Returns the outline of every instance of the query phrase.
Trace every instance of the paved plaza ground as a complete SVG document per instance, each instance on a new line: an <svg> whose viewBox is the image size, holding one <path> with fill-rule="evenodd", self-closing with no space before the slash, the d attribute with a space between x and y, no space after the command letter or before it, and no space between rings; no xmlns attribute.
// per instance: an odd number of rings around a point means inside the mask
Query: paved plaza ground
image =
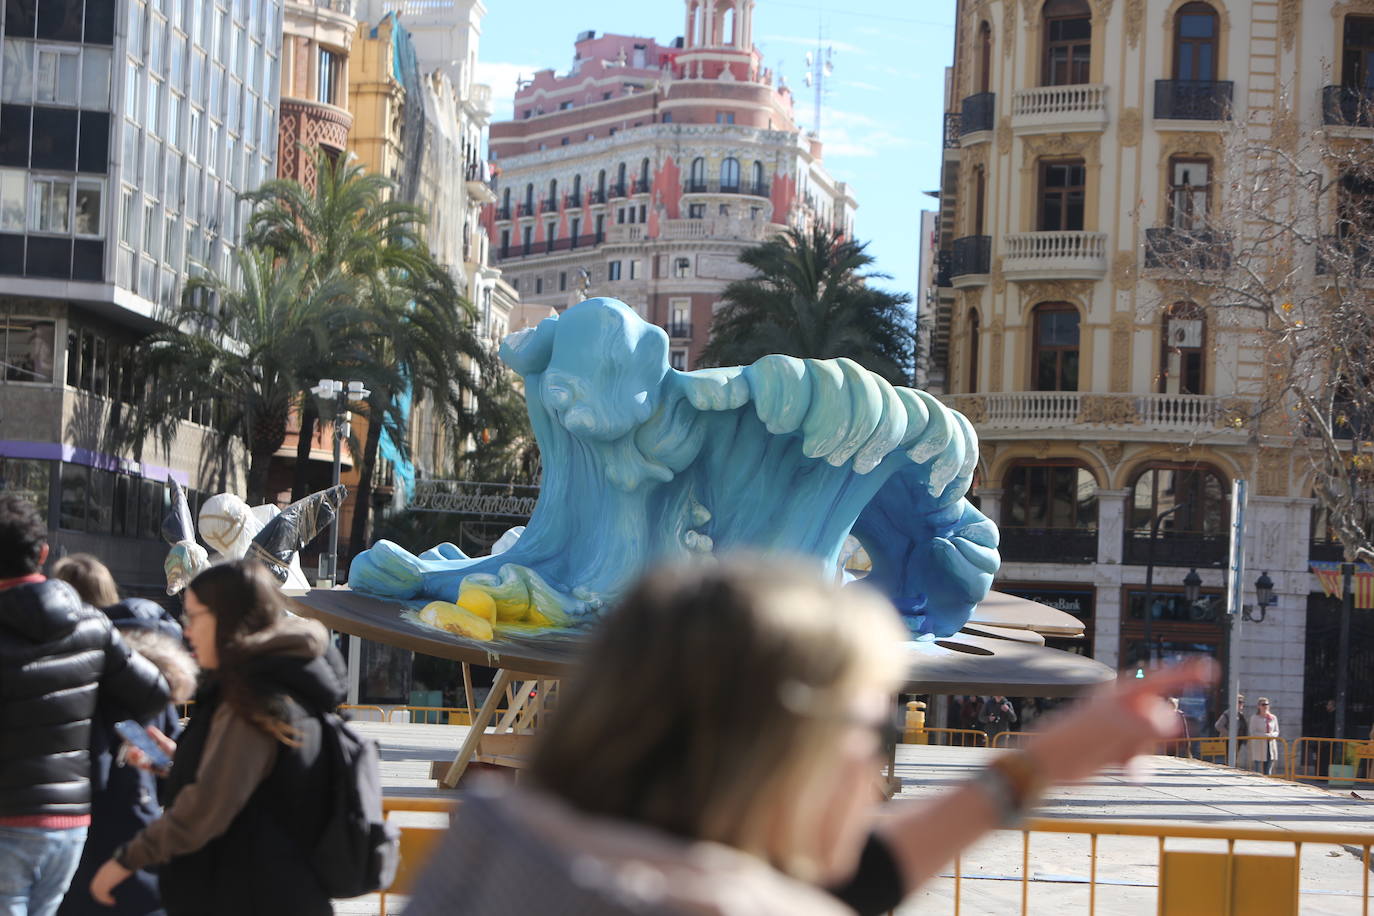
<svg viewBox="0 0 1374 916"><path fill-rule="evenodd" d="M1152 770L1142 782L1131 782L1119 772L1107 772L1089 781L1053 791L1037 816L1092 820L1125 820L1175 824L1307 830L1374 830L1374 802L1352 797L1350 789L1326 790L1180 758L1154 757ZM384 784L388 795L445 796L428 776L431 760L450 760L468 730L463 726L358 723L359 728L382 744ZM1029 913L1069 914L1088 912L1089 837L1036 833L1030 841ZM1158 843L1154 838L1102 837L1099 842L1097 913L1106 916L1155 913ZM997 832L963 856L962 914L1008 914L1018 912L1021 898L1022 833ZM1301 913L1337 916L1360 914L1363 867L1357 854L1344 848L1312 844L1302 847ZM901 798L920 799L965 780L994 750L903 745L899 748L897 772L903 783ZM934 880L899 911L899 916L954 913L952 878ZM376 897L337 903L336 913L348 916L379 913ZM1224 850L1223 841L1169 840L1169 849ZM1291 856L1291 844L1238 844L1237 850ZM415 823L434 822L434 815L403 815ZM391 898L389 912L399 912L402 899Z"/></svg>

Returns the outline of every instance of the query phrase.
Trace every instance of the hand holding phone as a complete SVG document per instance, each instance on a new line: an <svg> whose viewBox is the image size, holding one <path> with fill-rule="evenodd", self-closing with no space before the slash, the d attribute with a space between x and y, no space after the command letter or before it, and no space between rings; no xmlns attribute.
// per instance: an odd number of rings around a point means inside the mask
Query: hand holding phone
<svg viewBox="0 0 1374 916"><path fill-rule="evenodd" d="M113 725L117 734L142 755L150 768L156 771L164 771L170 768L173 760L167 750L142 726L133 720L122 720ZM162 736L168 744L172 744L170 740ZM136 759L135 766L139 763Z"/></svg>

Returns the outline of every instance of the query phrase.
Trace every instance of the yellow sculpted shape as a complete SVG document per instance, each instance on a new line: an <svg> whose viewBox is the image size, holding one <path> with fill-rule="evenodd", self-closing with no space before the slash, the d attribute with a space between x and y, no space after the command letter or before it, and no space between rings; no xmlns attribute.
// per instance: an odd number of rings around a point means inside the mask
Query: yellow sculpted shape
<svg viewBox="0 0 1374 916"><path fill-rule="evenodd" d="M492 621L481 616L464 607L449 602L435 601L425 606L419 614L420 621L430 626L462 636L482 641L491 641L494 637L494 630Z"/></svg>

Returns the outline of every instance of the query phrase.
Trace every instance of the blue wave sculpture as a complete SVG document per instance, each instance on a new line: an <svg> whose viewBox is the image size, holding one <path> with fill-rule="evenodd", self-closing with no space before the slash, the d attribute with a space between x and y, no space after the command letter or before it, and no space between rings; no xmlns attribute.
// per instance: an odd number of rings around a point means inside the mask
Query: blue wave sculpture
<svg viewBox="0 0 1374 916"><path fill-rule="evenodd" d="M848 359L816 360L772 355L749 366L681 372L668 367L668 336L616 299L588 299L505 340L500 355L525 381L527 406L544 468L541 494L525 532L508 551L493 557L469 558L448 542L417 556L383 540L353 560L349 584L354 590L397 599L434 599L420 619L461 634L487 640L504 627L574 627L620 595L650 564L691 555L745 549L812 556L833 570L850 529L873 559L869 582L889 594L916 634L950 635L958 630L988 591L999 564L997 528L965 499L977 457L977 437L967 420L926 393L892 385Z"/></svg>

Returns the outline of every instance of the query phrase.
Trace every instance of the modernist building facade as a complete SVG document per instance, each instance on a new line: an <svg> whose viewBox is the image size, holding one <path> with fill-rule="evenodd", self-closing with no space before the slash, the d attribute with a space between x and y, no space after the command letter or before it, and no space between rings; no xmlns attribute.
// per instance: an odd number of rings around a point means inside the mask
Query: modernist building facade
<svg viewBox="0 0 1374 916"><path fill-rule="evenodd" d="M0 389L0 489L25 493L45 511L56 552L91 550L106 560L123 586L134 593L160 591L165 479L173 476L191 491L193 504L206 492L243 488L242 450L217 447L208 411L187 419L168 452L149 441L140 454L114 447L111 435L140 381L128 369L127 352L152 325L160 309L175 302L189 271L206 268L232 273L232 252L247 211L236 196L274 172L276 149L276 105L282 11L278 0L207 3L83 2L79 0L25 0L7 5L3 23L5 66L0 82L0 300L4 371Z"/></svg>
<svg viewBox="0 0 1374 916"><path fill-rule="evenodd" d="M585 294L619 297L670 334L672 364L681 370L695 366L726 283L748 275L738 254L787 227L820 224L851 232L856 203L847 187L825 172L820 141L796 127L791 93L765 67L752 42L753 0L688 1L684 36L665 46L649 38L588 32L577 37L573 65L566 74L542 69L516 91L513 119L491 125L490 152L498 175L498 200L490 212L488 226L495 259L524 302L564 309Z"/></svg>
<svg viewBox="0 0 1374 916"><path fill-rule="evenodd" d="M1219 210L1225 132L1242 119L1256 137L1275 141L1322 126L1324 87L1358 77L1367 49L1346 40L1374 15L1374 4L1298 0L1047 0L959 0L954 66L948 80L936 290L932 291L932 378L976 426L983 445L977 492L983 511L1001 524L1004 564L997 587L1050 603L1084 618L1089 640L1080 649L1123 669L1198 652L1224 658L1228 635L1220 610L1233 478L1249 480L1245 595L1254 603L1253 581L1266 570L1279 600L1263 621L1243 626L1241 680L1244 693L1270 696L1290 735L1333 691L1333 601L1323 596L1308 561L1334 558L1314 525L1309 473L1284 438L1236 421L1262 392L1263 363L1253 326L1219 319L1216 306L1151 255ZM1352 694L1354 734L1369 727L1372 707ZM1194 567L1204 583L1199 603L1185 601L1183 580ZM1369 140L1374 130L1343 127Z"/></svg>

